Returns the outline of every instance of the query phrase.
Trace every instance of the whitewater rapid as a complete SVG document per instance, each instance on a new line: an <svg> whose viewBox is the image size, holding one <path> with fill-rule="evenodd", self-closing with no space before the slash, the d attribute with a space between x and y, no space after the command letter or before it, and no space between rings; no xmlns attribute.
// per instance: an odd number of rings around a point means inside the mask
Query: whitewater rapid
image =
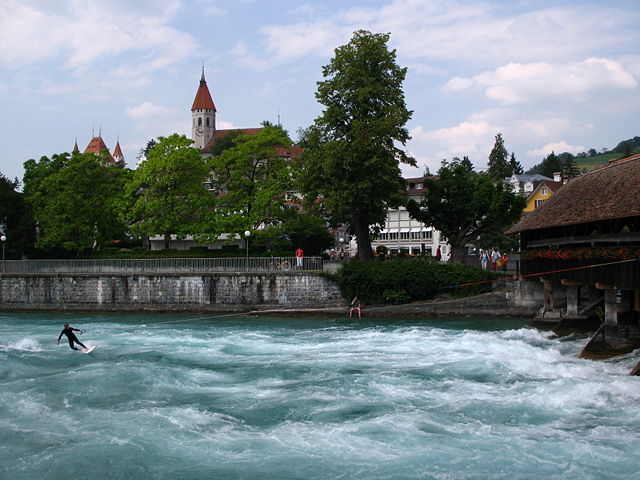
<svg viewBox="0 0 640 480"><path fill-rule="evenodd" d="M639 479L640 379L626 375L638 361L638 352L607 361L593 361L576 358L588 337L556 338L552 333L526 328L523 320L493 319L372 320L252 318L237 316L2 314L0 326L0 478L51 479L74 477L121 479L165 478L284 479ZM79 339L98 348L88 356L54 344L65 321L88 331Z"/></svg>

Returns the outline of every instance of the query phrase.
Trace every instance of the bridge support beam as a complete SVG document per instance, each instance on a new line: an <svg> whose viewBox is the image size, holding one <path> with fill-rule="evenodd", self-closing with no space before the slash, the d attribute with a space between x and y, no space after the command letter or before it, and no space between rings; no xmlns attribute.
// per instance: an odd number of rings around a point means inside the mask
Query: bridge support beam
<svg viewBox="0 0 640 480"><path fill-rule="evenodd" d="M579 314L579 288L586 283L571 281L566 279L562 279L561 282L567 289L567 304L566 317L571 318L578 318Z"/></svg>
<svg viewBox="0 0 640 480"><path fill-rule="evenodd" d="M605 305L604 320L604 324L609 326L618 324L617 316L616 290L615 286L600 284L602 283L596 283L596 288L604 291L604 301Z"/></svg>

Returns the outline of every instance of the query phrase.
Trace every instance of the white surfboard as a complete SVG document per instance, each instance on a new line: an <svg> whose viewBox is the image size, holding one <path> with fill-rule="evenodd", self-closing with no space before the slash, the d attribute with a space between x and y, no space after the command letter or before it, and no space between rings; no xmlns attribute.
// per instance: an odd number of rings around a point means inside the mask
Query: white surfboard
<svg viewBox="0 0 640 480"><path fill-rule="evenodd" d="M95 344L94 346L90 346L80 351L83 353L87 354L92 352L96 347Z"/></svg>

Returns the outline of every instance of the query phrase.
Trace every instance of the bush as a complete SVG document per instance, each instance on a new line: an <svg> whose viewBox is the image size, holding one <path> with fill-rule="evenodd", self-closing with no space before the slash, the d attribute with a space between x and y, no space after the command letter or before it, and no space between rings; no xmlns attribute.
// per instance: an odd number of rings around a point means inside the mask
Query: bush
<svg viewBox="0 0 640 480"><path fill-rule="evenodd" d="M376 304L385 302L396 303L432 299L438 294L449 293L455 297L464 297L491 291L491 283L476 283L497 278L496 274L476 267L459 264L443 264L435 262L431 258L415 257L390 259L383 262L362 262L356 259L346 262L334 277L344 298L350 299L357 295L368 304Z"/></svg>

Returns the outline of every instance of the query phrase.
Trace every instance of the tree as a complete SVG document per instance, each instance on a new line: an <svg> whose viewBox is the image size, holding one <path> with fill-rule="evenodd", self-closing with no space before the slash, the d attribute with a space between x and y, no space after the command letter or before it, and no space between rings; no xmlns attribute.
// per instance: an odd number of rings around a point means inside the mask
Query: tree
<svg viewBox="0 0 640 480"><path fill-rule="evenodd" d="M512 174L520 175L523 174L523 170L522 166L519 161L517 161L514 153L512 151L509 161L509 166L511 170Z"/></svg>
<svg viewBox="0 0 640 480"><path fill-rule="evenodd" d="M501 133L498 133L495 138L494 146L489 156L487 175L497 180L502 180L512 175L512 168L509 163L508 158L508 153L505 147L503 138Z"/></svg>
<svg viewBox="0 0 640 480"><path fill-rule="evenodd" d="M12 181L0 173L0 232L6 236L5 249L6 258L14 258L18 259L32 251L35 240L35 226L33 220L31 211L28 207L23 194L18 191L20 184L17 178Z"/></svg>
<svg viewBox="0 0 640 480"><path fill-rule="evenodd" d="M277 155L276 148L290 146L292 142L280 126L267 125L258 134L237 136L233 141L234 146L225 150L218 156L209 160L209 167L215 174L215 180L220 189L216 201L216 208L208 223L208 227L201 229L202 238L210 238L211 233L231 233L242 234L246 229L253 230L260 226L279 223L292 212L286 205L286 192L292 189L292 170L283 157Z"/></svg>
<svg viewBox="0 0 640 480"><path fill-rule="evenodd" d="M196 230L200 216L212 207L213 196L202 186L209 172L207 165L202 159L198 149L191 147L192 141L183 135L174 134L168 137L158 137L158 141L149 151L145 160L138 166L125 189L130 202L123 210L123 215L130 222L132 232L145 236L163 235L165 240L165 248L168 248L171 235L183 238Z"/></svg>
<svg viewBox="0 0 640 480"><path fill-rule="evenodd" d="M211 151L212 156L217 156L221 154L226 150L234 146L234 139L242 135L242 130L234 130L217 139L214 144Z"/></svg>
<svg viewBox="0 0 640 480"><path fill-rule="evenodd" d="M443 161L438 173L439 178L425 178L425 190L421 202L409 201L407 208L411 217L442 232L452 247L452 260L460 262L463 258L465 245L477 241L481 235L496 234L501 233L519 219L527 201L522 197L513 193L504 182L495 180L485 173L478 173L471 170L460 161L455 160L451 162Z"/></svg>
<svg viewBox="0 0 640 480"><path fill-rule="evenodd" d="M415 165L415 161L397 146L406 144L410 137L405 125L413 113L406 106L402 86L407 70L396 65L396 50L388 51L389 34L375 34L361 30L356 32L349 43L336 49L334 58L322 69L325 80L318 82L317 99L325 108L304 137L306 149L302 156L299 188L304 193L307 205L318 207L333 224L347 223L357 239L359 258L367 261L373 258L370 236L372 227L384 223L389 206L397 206L405 201L405 185L401 175L399 163Z"/></svg>
<svg viewBox="0 0 640 480"><path fill-rule="evenodd" d="M565 158L564 165L561 171L563 175L569 178L574 178L580 175L580 170L576 162L574 157L571 155Z"/></svg>
<svg viewBox="0 0 640 480"><path fill-rule="evenodd" d="M129 170L107 165L106 153L94 154L75 153L70 156L66 154L54 155L52 159L44 157L38 162L31 160L25 163L25 196L31 207L38 227L37 247L47 250L63 250L70 253L77 254L88 249L99 249L104 242L116 238L122 238L125 229L118 216L118 206L122 200L123 190Z"/></svg>

